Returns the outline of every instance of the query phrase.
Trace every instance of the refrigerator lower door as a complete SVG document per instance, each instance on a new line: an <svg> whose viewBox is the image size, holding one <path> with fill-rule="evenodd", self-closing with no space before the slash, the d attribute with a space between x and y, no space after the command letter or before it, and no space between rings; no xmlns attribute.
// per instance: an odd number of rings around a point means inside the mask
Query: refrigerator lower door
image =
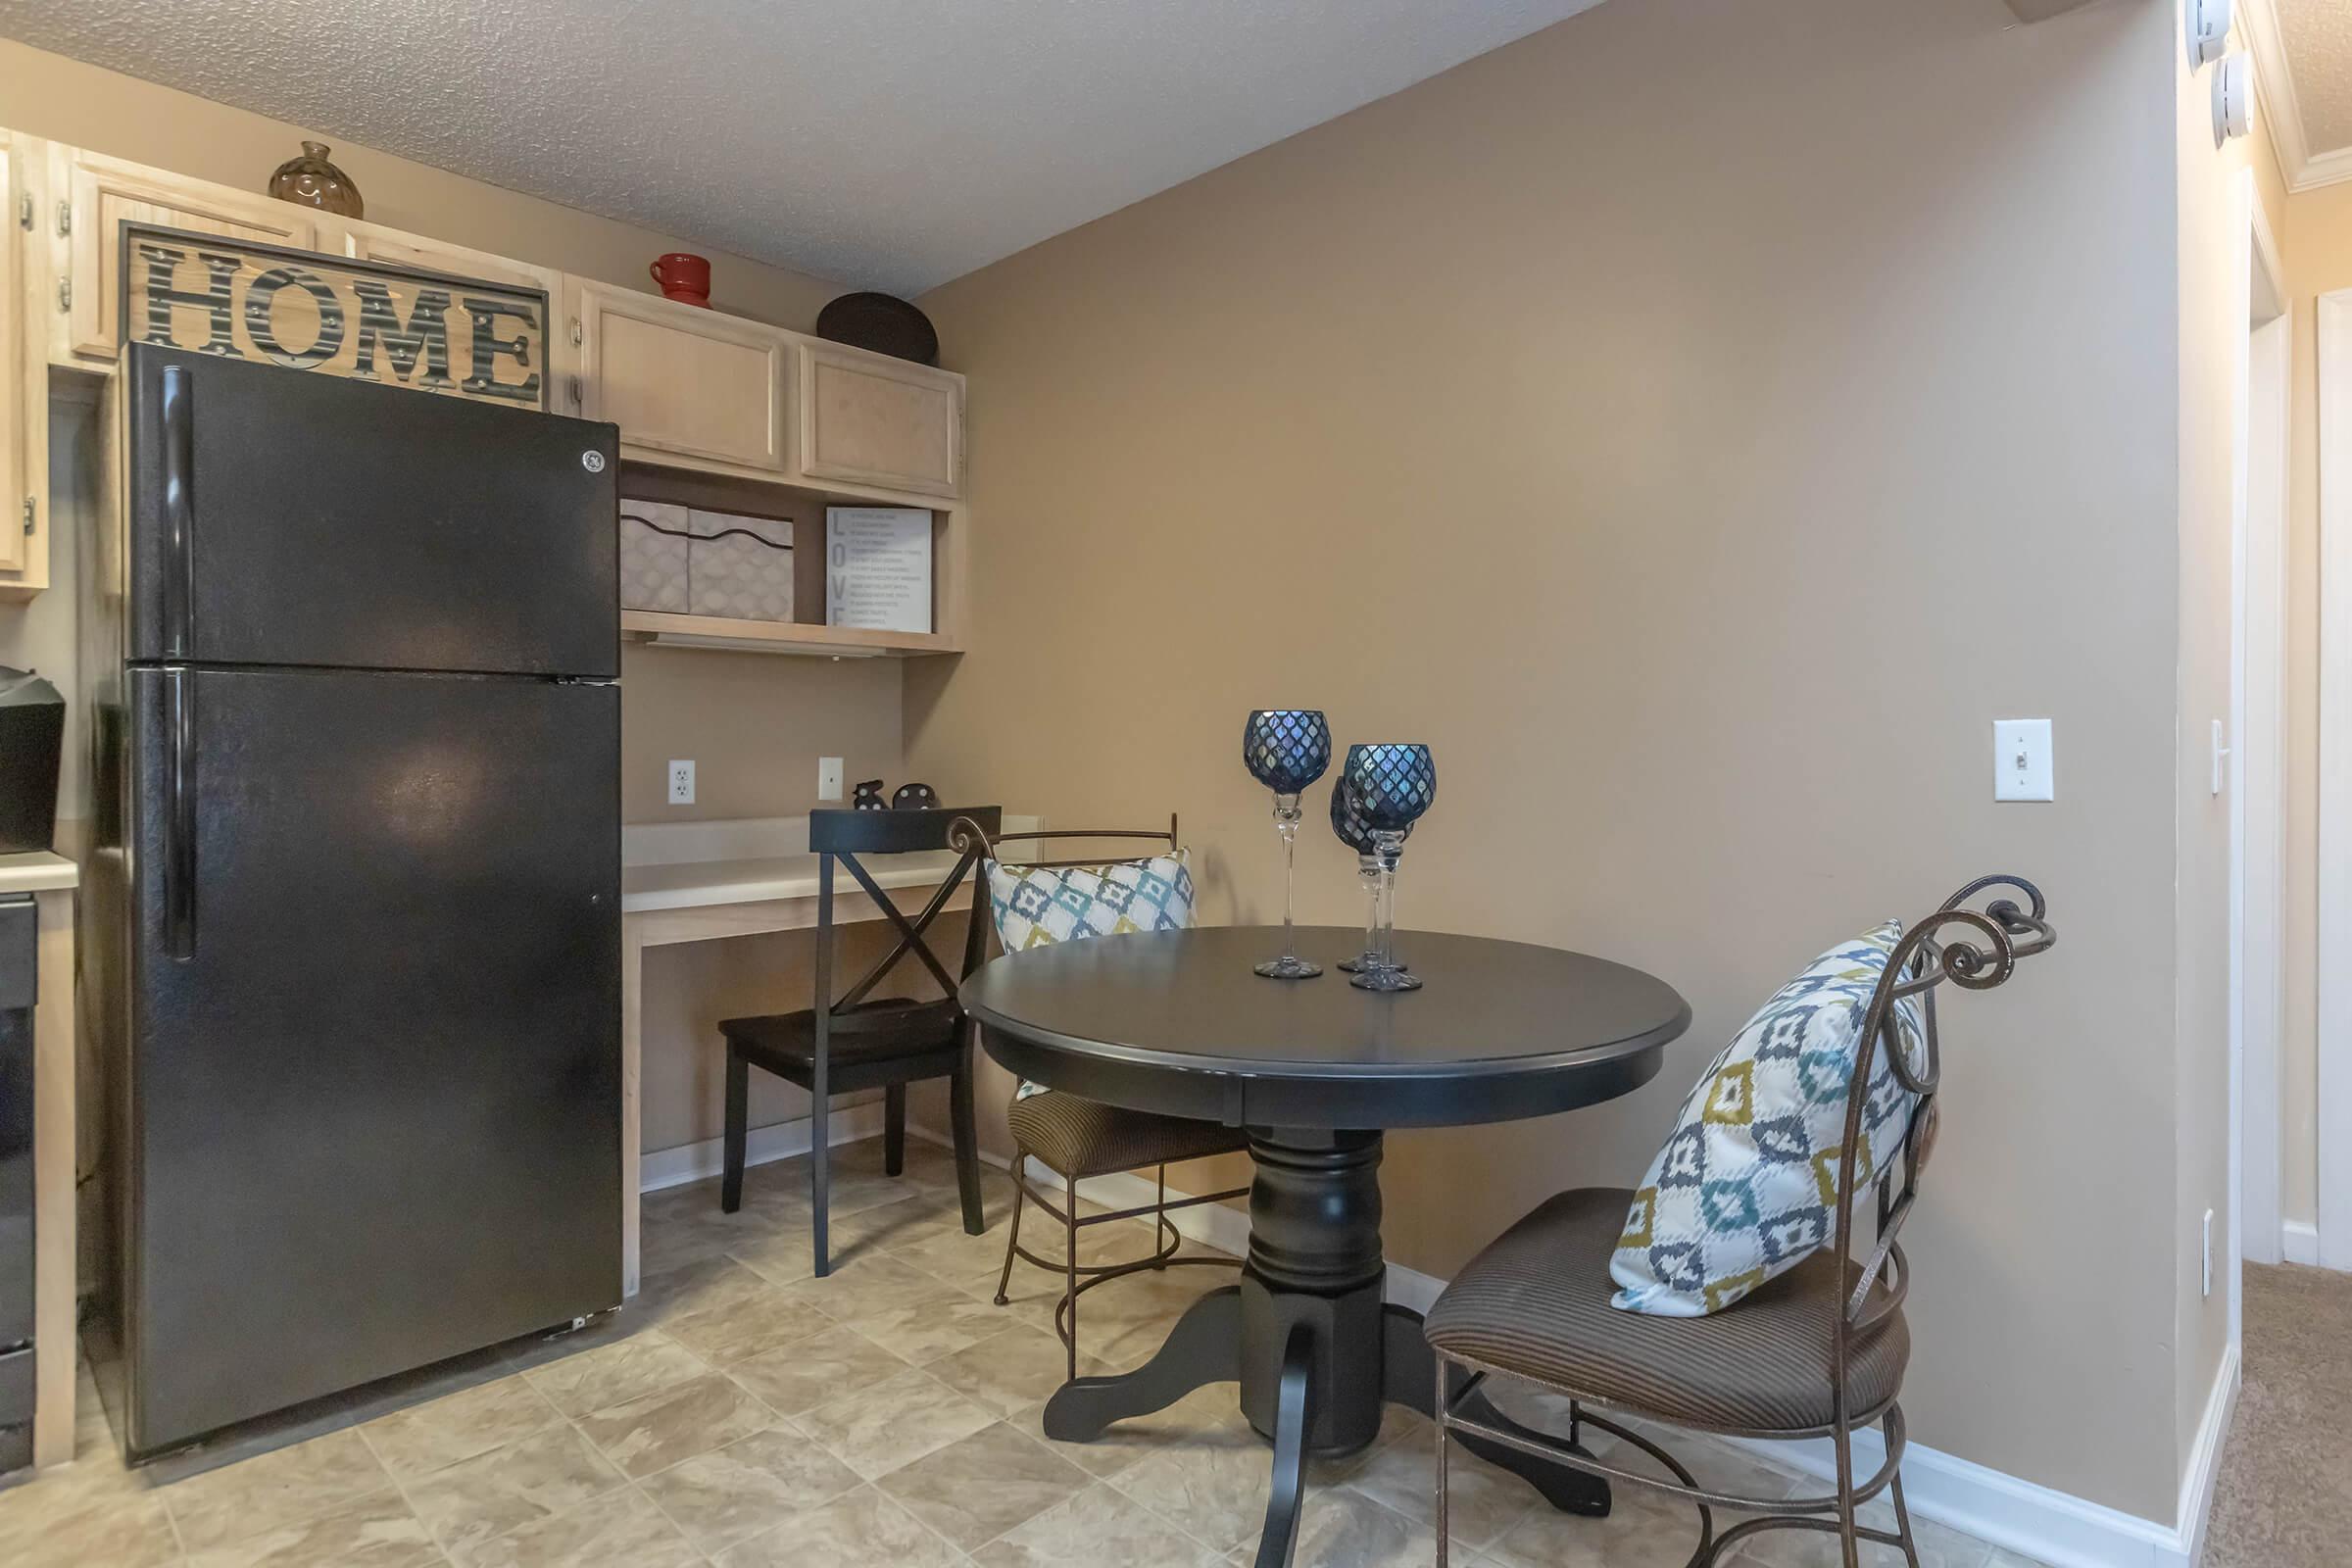
<svg viewBox="0 0 2352 1568"><path fill-rule="evenodd" d="M617 687L449 676L161 666L129 670L133 904L122 1286L129 1449L145 1455L228 1424L614 1305L620 1300Z"/></svg>

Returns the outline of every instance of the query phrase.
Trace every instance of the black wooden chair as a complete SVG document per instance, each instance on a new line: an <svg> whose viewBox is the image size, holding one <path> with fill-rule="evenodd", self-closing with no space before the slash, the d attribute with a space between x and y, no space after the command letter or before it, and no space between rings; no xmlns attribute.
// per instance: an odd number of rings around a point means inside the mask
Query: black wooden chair
<svg viewBox="0 0 2352 1568"><path fill-rule="evenodd" d="M1610 1266L1634 1193L1596 1188L1560 1193L1515 1224L1457 1273L1425 1320L1426 1335L1437 1355L1437 1564L1447 1563L1447 1439L1478 1438L1696 1503L1701 1536L1687 1568L1727 1562L1750 1536L1778 1528L1834 1534L1845 1568L1858 1568L1862 1541L1896 1547L1913 1568L1920 1564L1899 1474L1907 1438L1898 1398L1911 1344L1902 1308L1912 1272L1897 1239L1936 1141L1940 1064L1934 992L1944 980L1971 992L2002 985L2018 961L2047 950L2055 940L2040 893L2024 880L2000 875L1972 882L1900 936L1862 1015L1837 1172L1834 1245L1711 1316L1681 1318L1613 1310ZM1683 1429L1759 1440L1832 1439L1838 1469L1830 1493L1764 1499L1701 1486L1661 1445L1594 1411L1627 1413ZM1492 1413L1462 1413L1491 1374L1531 1382L1571 1400L1566 1441ZM1876 1052L1884 1049L1894 1078L1915 1100L1897 1154L1869 1170L1865 1115ZM1587 1424L1644 1451L1675 1479L1595 1460L1578 1441ZM1885 1460L1868 1479L1854 1476L1853 1433L1875 1423L1885 1431ZM1896 1004L1917 998L1925 1046L1909 1060L1897 1038ZM1867 1190L1875 1200L1874 1247L1855 1260L1856 1197ZM1858 1509L1885 1491L1892 1499L1893 1531L1860 1525ZM1718 1534L1712 1509L1721 1507L1755 1515ZM1980 895L2005 888L2031 906L2004 896L1971 908Z"/></svg>
<svg viewBox="0 0 2352 1568"><path fill-rule="evenodd" d="M1014 1258L1064 1275L1064 1288L1055 1312L1055 1332L1064 1344L1069 1378L1077 1377L1077 1300L1085 1291L1130 1273L1177 1265L1238 1265L1238 1258L1177 1255L1184 1240L1167 1216L1173 1210L1248 1195L1243 1187L1168 1201L1165 1177L1168 1163L1248 1151L1248 1136L1241 1128L1108 1105L1061 1090L1024 1088L1007 1111L1014 1152L1010 1167L1017 1193L995 1304L1005 1305ZM984 852L983 879L1006 843L1109 839L1154 845L1150 854L1172 853L1178 846L1177 819L1172 813L1166 830L1049 830L1003 835L977 820L950 838L959 848L975 846ZM1078 1261L1078 1234L1082 1228L1148 1216L1154 1221L1153 1247L1143 1256L1091 1266ZM1155 1201L1087 1216L1078 1214L1076 1186L1080 1181L1149 1168L1156 1169ZM1020 1222L1025 1204L1034 1204L1063 1228L1063 1257L1051 1259L1020 1245ZM1021 861L1027 870L1066 872L1102 867L1134 858L1131 855ZM1032 1157L1061 1179L1061 1207L1029 1184L1027 1165Z"/></svg>
<svg viewBox="0 0 2352 1568"><path fill-rule="evenodd" d="M949 1077L955 1158L965 1230L975 1236L984 1230L973 1114L970 1028L956 996L960 983L979 963L988 927L986 891L977 872L980 849L959 847L956 859L917 913L909 918L858 857L948 851L952 823L971 820L993 833L1002 820L999 807L944 810L815 810L809 817L809 848L819 857L812 1009L720 1021L727 1052L722 1209L734 1213L741 1205L748 1129L749 1069L755 1065L802 1088L810 1096L810 1162L814 1270L820 1278L830 1272L827 1230L829 1097L880 1088L885 1092L885 1170L894 1177L904 1170L906 1084L932 1078ZM833 998L834 873L838 861L899 934L895 947L838 999ZM932 924L968 880L974 903L958 968L951 971L927 939ZM945 995L937 1001L870 997L877 985L909 955L921 962Z"/></svg>

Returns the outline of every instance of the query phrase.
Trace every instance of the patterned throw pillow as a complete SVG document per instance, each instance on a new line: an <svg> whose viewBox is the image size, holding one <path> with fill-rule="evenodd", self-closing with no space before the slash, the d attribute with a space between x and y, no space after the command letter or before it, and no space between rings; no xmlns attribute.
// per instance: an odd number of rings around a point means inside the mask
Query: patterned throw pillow
<svg viewBox="0 0 2352 1568"><path fill-rule="evenodd" d="M1190 929L1194 922L1194 887L1189 868L1189 850L1179 848L1173 855L1077 867L1037 867L991 860L986 866L994 921L1003 950L1010 954L1038 946L1118 933ZM1047 1092L1047 1087L1023 1079L1016 1088L1016 1100Z"/></svg>
<svg viewBox="0 0 2352 1568"><path fill-rule="evenodd" d="M1834 1242L1839 1156L1862 1018L1903 927L1891 921L1824 953L1757 1010L1711 1064L1683 1103L1673 1131L1644 1176L1611 1264L1615 1308L1688 1318L1717 1312ZM1899 1150L1916 1097L1901 1087L1882 1049L1873 1060L1855 1178L1871 1180ZM1924 1023L1915 998L1892 1009L1906 1063L1923 1063Z"/></svg>

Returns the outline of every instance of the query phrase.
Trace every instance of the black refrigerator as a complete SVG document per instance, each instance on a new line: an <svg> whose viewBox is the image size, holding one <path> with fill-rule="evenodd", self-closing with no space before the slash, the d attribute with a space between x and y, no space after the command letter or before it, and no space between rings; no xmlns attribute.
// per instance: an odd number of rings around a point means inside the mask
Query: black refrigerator
<svg viewBox="0 0 2352 1568"><path fill-rule="evenodd" d="M611 425L141 344L127 351L120 415L124 502L117 546L85 560L84 667L91 670L97 841L85 923L109 1108L104 1365L126 1448L146 1457L228 1425L617 1305L621 1296L616 430Z"/></svg>

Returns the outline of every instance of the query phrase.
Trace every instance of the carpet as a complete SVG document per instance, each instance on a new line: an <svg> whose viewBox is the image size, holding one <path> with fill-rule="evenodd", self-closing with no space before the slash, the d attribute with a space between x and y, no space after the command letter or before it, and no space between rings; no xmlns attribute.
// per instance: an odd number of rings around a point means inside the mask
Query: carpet
<svg viewBox="0 0 2352 1568"><path fill-rule="evenodd" d="M2242 1386L2230 1433L2224 1447L2204 1559L2205 1568L2336 1568L2352 1559L2352 1276L2293 1265L2245 1267Z"/></svg>

